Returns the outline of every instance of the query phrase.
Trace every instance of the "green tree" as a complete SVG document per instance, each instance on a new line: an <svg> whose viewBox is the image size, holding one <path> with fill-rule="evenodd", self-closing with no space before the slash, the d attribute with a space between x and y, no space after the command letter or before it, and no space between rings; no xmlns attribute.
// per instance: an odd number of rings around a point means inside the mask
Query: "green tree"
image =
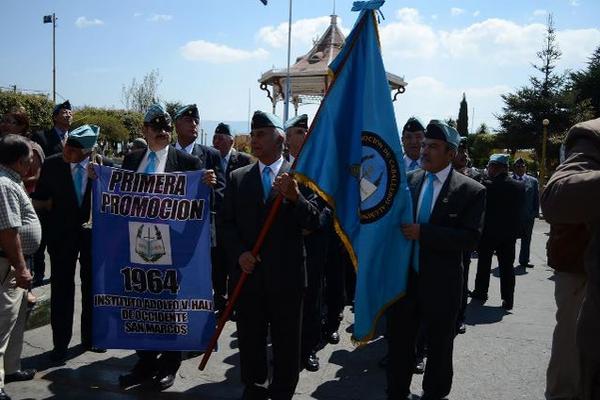
<svg viewBox="0 0 600 400"><path fill-rule="evenodd" d="M474 135L469 135L466 139L470 157L475 167L482 168L486 165L494 149L500 147L498 135L489 133L481 132L478 129L478 133Z"/></svg>
<svg viewBox="0 0 600 400"><path fill-rule="evenodd" d="M468 136L468 107L466 99L466 95L467 94L463 93L463 97L460 105L457 123L456 128L460 135L464 137Z"/></svg>
<svg viewBox="0 0 600 400"><path fill-rule="evenodd" d="M165 108L173 120L178 109L182 107L183 105L181 102L177 101L170 101L165 103Z"/></svg>
<svg viewBox="0 0 600 400"><path fill-rule="evenodd" d="M457 122L452 117L448 117L448 118L444 120L445 123L452 127L456 128L457 126Z"/></svg>
<svg viewBox="0 0 600 400"><path fill-rule="evenodd" d="M144 76L139 83L134 77L129 86L123 85L122 88L122 101L126 109L128 110L142 113L146 111L150 105L160 101L160 98L158 92L158 86L163 82L158 69L155 69Z"/></svg>
<svg viewBox="0 0 600 400"><path fill-rule="evenodd" d="M522 87L515 92L502 95L504 103L502 114L496 116L500 123L499 134L504 144L513 155L518 149L535 148L536 154L541 155L542 129L542 119L549 119L551 132L562 132L570 127L570 111L573 106L571 99L566 90L566 75L556 73L556 65L562 54L556 41L556 35L552 15L549 15L547 25L543 49L537 53L538 64L531 64L541 76L530 76L529 85Z"/></svg>
<svg viewBox="0 0 600 400"><path fill-rule="evenodd" d="M589 103L593 110L593 117L600 117L600 45L590 58L586 69L577 72L571 73L571 89L573 90L576 102L579 103L589 99ZM583 120L577 120L576 122L580 122Z"/></svg>
<svg viewBox="0 0 600 400"><path fill-rule="evenodd" d="M100 134L102 139L113 143L120 142L126 142L138 137L142 126L143 117L140 113L136 113L119 110L114 110L90 107L83 107L74 114L72 129L85 124L93 124L101 127Z"/></svg>
<svg viewBox="0 0 600 400"><path fill-rule="evenodd" d="M17 92L0 91L0 115L3 115L15 107L23 106L26 110L30 120L30 131L33 132L50 128L52 125L52 116L53 104L45 95L25 94Z"/></svg>
<svg viewBox="0 0 600 400"><path fill-rule="evenodd" d="M477 129L475 133L476 134L486 134L490 133L490 131L488 127L485 123L482 123Z"/></svg>

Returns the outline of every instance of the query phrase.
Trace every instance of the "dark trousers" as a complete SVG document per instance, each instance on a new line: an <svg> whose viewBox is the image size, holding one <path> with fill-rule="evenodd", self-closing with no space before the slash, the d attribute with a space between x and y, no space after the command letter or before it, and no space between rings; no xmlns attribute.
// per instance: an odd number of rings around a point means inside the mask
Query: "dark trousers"
<svg viewBox="0 0 600 400"><path fill-rule="evenodd" d="M533 227L535 219L532 219L524 223L521 234L520 248L519 257L519 265L527 265L530 260L530 247Z"/></svg>
<svg viewBox="0 0 600 400"><path fill-rule="evenodd" d="M217 246L211 248L212 276L212 280L214 295L214 302L215 310L221 311L225 308L227 296L227 286L228 270L226 262L226 256L222 247Z"/></svg>
<svg viewBox="0 0 600 400"><path fill-rule="evenodd" d="M327 332L334 332L338 330L346 302L346 277L347 273L355 274L351 270L351 263L344 247L332 228L331 228L328 244L328 255L324 269L324 299L326 308L325 323L324 330Z"/></svg>
<svg viewBox="0 0 600 400"><path fill-rule="evenodd" d="M497 256L499 268L501 289L501 298L506 301L512 303L514 298L515 278L514 268L515 248L516 239L506 239L496 241L482 240L479 246L477 272L475 286L475 292L479 295L487 296L489 286L492 258L495 250Z"/></svg>
<svg viewBox="0 0 600 400"><path fill-rule="evenodd" d="M138 362L134 368L140 370L148 376L158 373L164 375L171 374L175 375L180 367L182 360L182 352L176 351L167 351L163 352L153 351L139 350L135 352L139 358Z"/></svg>
<svg viewBox="0 0 600 400"><path fill-rule="evenodd" d="M460 302L461 278L448 281L448 285L444 290L448 293L438 293L442 301L434 301L426 283L415 273L411 271L408 284L407 295L390 307L388 328L389 358L387 371L388 399L405 399L410 393L410 385L414 369L415 361L417 332L422 327L427 349L427 363L423 383L423 390L426 395L435 398L442 398L450 393L453 375L452 357L457 315Z"/></svg>
<svg viewBox="0 0 600 400"><path fill-rule="evenodd" d="M76 236L56 238L49 246L52 272L51 289L51 323L54 349L66 350L71 340L74 310L75 286L75 276L76 264L79 257L82 302L81 323L81 344L86 347L92 346L92 292L91 269L92 265L91 248L91 229L80 228Z"/></svg>
<svg viewBox="0 0 600 400"><path fill-rule="evenodd" d="M275 293L243 290L236 307L238 337L239 345L242 383L247 387L249 393L258 386L266 383L268 375L267 344L267 337L270 329L270 334L273 356L273 379L268 389L272 400L292 399L299 378L300 364L300 347L302 304L302 294L301 290Z"/></svg>
<svg viewBox="0 0 600 400"><path fill-rule="evenodd" d="M47 245L47 238L49 234L47 228L47 214L44 212L40 212L39 217L40 222L42 227L42 239L39 247L37 251L33 257L33 270L34 280L41 283L44 277L45 273L45 253Z"/></svg>
<svg viewBox="0 0 600 400"><path fill-rule="evenodd" d="M307 286L304 293L301 344L301 356L303 361L318 345L321 338L321 324L323 283L325 262L327 257L327 236L318 232L305 237L306 258Z"/></svg>
<svg viewBox="0 0 600 400"><path fill-rule="evenodd" d="M468 296L468 284L469 272L471 260L471 251L467 251L463 253L463 288L462 293L461 304L459 312L457 324L462 324L465 320L466 311Z"/></svg>

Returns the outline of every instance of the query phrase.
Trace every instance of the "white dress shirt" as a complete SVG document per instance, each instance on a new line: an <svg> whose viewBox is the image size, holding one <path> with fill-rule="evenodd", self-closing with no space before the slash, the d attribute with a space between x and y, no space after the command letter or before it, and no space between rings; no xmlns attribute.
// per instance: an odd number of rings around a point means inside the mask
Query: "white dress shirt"
<svg viewBox="0 0 600 400"><path fill-rule="evenodd" d="M177 149L183 151L191 155L194 148L195 142L195 141L185 147L182 147L178 141L175 145L176 150Z"/></svg>
<svg viewBox="0 0 600 400"><path fill-rule="evenodd" d="M164 173L168 154L169 146L167 146L161 150L155 151L157 158L157 164L156 168L154 172L157 173ZM145 172L146 167L148 164L148 155L152 150L148 148L136 172L141 172L141 173Z"/></svg>
<svg viewBox="0 0 600 400"><path fill-rule="evenodd" d="M436 178L433 182L433 198L430 211L432 211L435 205L440 192L452 168L451 163L448 166L435 174ZM425 172L425 179L423 183L419 197L417 211L416 215L419 215L419 211L421 206L423 195L428 183L428 176L429 172Z"/></svg>
<svg viewBox="0 0 600 400"><path fill-rule="evenodd" d="M75 178L76 166L80 164L83 169L83 171L81 185L81 190L82 198L85 194L86 188L87 183L88 175L87 167L89 163L89 158L85 158L84 160L78 163L70 163L71 172L73 181Z"/></svg>
<svg viewBox="0 0 600 400"><path fill-rule="evenodd" d="M412 159L406 155L404 155L403 158L405 167L405 171L408 172L410 171L410 166L415 160ZM416 159L417 165L417 166L415 169L421 168L421 161L420 157L417 161Z"/></svg>
<svg viewBox="0 0 600 400"><path fill-rule="evenodd" d="M274 182L276 176L277 176L282 165L284 160L282 156L280 158L268 166L270 169L271 182ZM261 178L262 179L263 170L268 165L266 165L259 161L259 170Z"/></svg>

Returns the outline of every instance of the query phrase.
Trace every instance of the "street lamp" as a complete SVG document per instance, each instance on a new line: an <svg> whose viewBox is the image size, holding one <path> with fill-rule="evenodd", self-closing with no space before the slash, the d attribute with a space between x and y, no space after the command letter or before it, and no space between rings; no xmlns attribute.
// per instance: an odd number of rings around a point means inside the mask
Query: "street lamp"
<svg viewBox="0 0 600 400"><path fill-rule="evenodd" d="M44 24L48 23L52 23L53 30L52 31L52 37L53 69L52 73L53 75L53 103L56 104L56 71L55 64L56 66L55 59L55 41L56 21L57 19L54 13L50 15L45 15L43 18L43 22Z"/></svg>
<svg viewBox="0 0 600 400"><path fill-rule="evenodd" d="M547 128L550 122L547 118L542 121L543 127L542 152L542 157L540 169L540 178L539 183L541 188L543 188L545 184L546 174L546 160L547 138Z"/></svg>

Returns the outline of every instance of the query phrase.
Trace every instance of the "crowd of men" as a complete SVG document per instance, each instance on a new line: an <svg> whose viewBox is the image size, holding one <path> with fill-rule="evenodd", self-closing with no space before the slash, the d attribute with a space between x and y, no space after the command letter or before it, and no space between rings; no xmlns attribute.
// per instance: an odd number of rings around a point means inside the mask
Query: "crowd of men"
<svg viewBox="0 0 600 400"><path fill-rule="evenodd" d="M172 116L157 103L146 110L141 137L134 142L119 167L142 173L203 170L203 183L211 187L211 252L215 313L222 314L229 294L243 272L249 275L236 306L234 317L238 334L244 399L292 399L302 369L318 372L320 365L317 353L324 343L338 344L341 315L353 292L345 276L351 262L333 229L333 211L323 199L293 178L292 167L308 131L308 117L303 114L284 123L275 115L256 110L250 128L252 156L234 149L232 129L223 122L215 128L212 148L196 143L201 116L196 105L184 105ZM450 393L453 374L453 344L456 334L466 333L465 316L468 295L477 302L487 302L492 256L497 255L500 275L502 308L511 310L515 302L515 241L521 240L518 264L531 269L529 253L533 223L539 212L538 181L526 172L526 160L516 160L510 173L510 157L505 154L493 154L483 172L471 167L467 149L455 128L434 119L426 125L412 117L403 126L401 139L414 212L414 223L402 225L402 234L413 243L406 295L386 310L386 335L389 351L382 363L388 375L388 399L408 399L413 373L424 373L422 400L443 399ZM19 363L30 282L43 283L45 245L51 260L51 320L53 349L49 357L56 363L66 360L73 330L76 264L79 260L82 296L81 339L85 350L101 352L91 341L91 235L89 230L91 181L96 178L90 163L112 165L112 161L93 152L100 132L95 125L84 125L71 131L72 111L68 101L54 107L52 130L35 134L29 141L16 127L21 110L7 115L17 123L2 122L0 146L0 277L2 284L0 306L0 400L10 399L3 389L4 382L33 379L36 370L22 370ZM122 388L149 382L158 391L172 386L184 356L182 352L139 351L130 372L118 378ZM589 222L581 210L567 206L583 190L595 191L587 176L579 178L567 164L550 182L546 212L559 223ZM579 371L565 371L562 359L580 365L567 350L574 348L574 333L557 340L556 332L546 394L549 399L567 387ZM597 340L598 292L588 290L588 296L581 313L587 330L580 335L582 342ZM258 256L250 251L277 195L285 198ZM586 388L598 384L599 357L588 353L581 363ZM594 125L583 127L597 133L568 136L574 150L598 138L598 119ZM469 266L473 255L477 254L477 271L474 291L468 291ZM591 170L597 169L594 156L577 162ZM574 332L573 309L563 323ZM271 342L272 360L268 359L267 344ZM172 130L177 131L177 142L172 143ZM597 265L595 253L587 262ZM591 390L585 399L597 399Z"/></svg>

